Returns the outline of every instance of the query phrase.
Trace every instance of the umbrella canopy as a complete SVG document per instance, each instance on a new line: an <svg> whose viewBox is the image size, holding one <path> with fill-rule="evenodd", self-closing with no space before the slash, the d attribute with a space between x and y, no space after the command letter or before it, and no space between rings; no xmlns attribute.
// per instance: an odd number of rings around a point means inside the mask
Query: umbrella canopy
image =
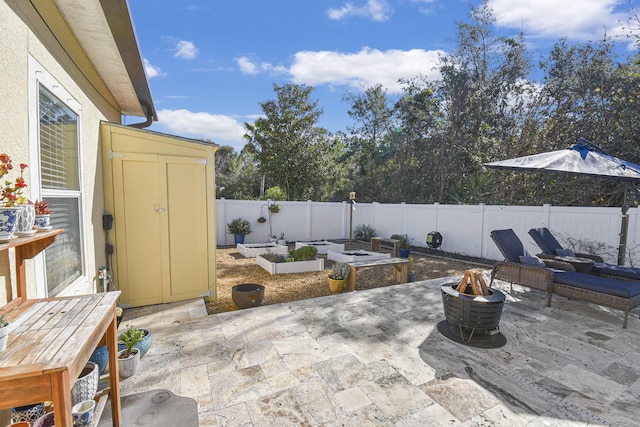
<svg viewBox="0 0 640 427"><path fill-rule="evenodd" d="M636 184L640 183L640 165L629 162L610 155L599 147L581 137L576 144L566 149L515 158L507 160L493 162L484 164L487 168L541 172L551 172L594 177L626 182L626 188L632 191L637 197L639 193ZM627 212L629 205L626 201L622 208L622 218L620 240L618 251L618 264L624 266L628 225L628 217Z"/></svg>
<svg viewBox="0 0 640 427"><path fill-rule="evenodd" d="M537 172L552 172L590 176L601 178L640 183L640 165L635 164L604 153L591 146L582 143L578 143L566 149L515 158L507 160L493 162L483 165L489 168L532 171Z"/></svg>

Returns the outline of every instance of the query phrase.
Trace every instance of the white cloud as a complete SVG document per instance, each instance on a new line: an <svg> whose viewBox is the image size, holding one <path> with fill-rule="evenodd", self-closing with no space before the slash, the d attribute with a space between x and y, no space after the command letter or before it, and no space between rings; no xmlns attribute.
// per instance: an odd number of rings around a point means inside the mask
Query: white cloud
<svg viewBox="0 0 640 427"><path fill-rule="evenodd" d="M258 74L259 73L257 65L252 62L249 58L245 57L242 57L237 59L237 63L240 69L243 74L254 75Z"/></svg>
<svg viewBox="0 0 640 427"><path fill-rule="evenodd" d="M164 109L158 111L158 124L163 127L176 134L181 135L189 134L194 138L199 138L212 140L217 143L221 141L233 145L236 149L240 149L245 143L243 136L245 133L243 122L239 122L236 118L230 116L206 113L207 112L194 112L184 109L172 110Z"/></svg>
<svg viewBox="0 0 640 427"><path fill-rule="evenodd" d="M320 51L314 52L306 51L298 52L294 58L294 63L289 70L295 83L315 86L323 84L338 85L346 85L360 89L378 84L382 84L390 93L401 93L401 86L398 81L401 78L412 78L422 74L429 79L439 79L439 72L434 69L438 62L440 56L445 55L443 51L428 51L420 49L414 49L406 51L396 50L381 51L376 49L364 48L357 53L347 54L329 51Z"/></svg>
<svg viewBox="0 0 640 427"><path fill-rule="evenodd" d="M150 61L145 58L143 59L143 63L145 70L146 74L149 79L160 76L165 76L166 74L158 67L151 64Z"/></svg>
<svg viewBox="0 0 640 427"><path fill-rule="evenodd" d="M494 0L490 0L489 5L493 10L498 26L523 30L527 35L535 37L551 37L556 38L565 36L569 38L583 40L592 40L601 37L605 32L609 35L618 35L621 30L619 21L624 20L626 15L614 11L615 7L621 4L620 0Z"/></svg>
<svg viewBox="0 0 640 427"><path fill-rule="evenodd" d="M329 9L327 12L328 17L333 20L341 20L351 16L360 16L369 18L375 21L384 22L390 17L393 12L393 10L385 0L368 0L366 5L359 7L350 2L340 8L334 9Z"/></svg>
<svg viewBox="0 0 640 427"><path fill-rule="evenodd" d="M252 62L249 58L245 57L239 57L236 61L240 70L243 74L250 75L256 75L262 72L286 73L289 71L283 66L275 66L267 62L264 62L259 64Z"/></svg>
<svg viewBox="0 0 640 427"><path fill-rule="evenodd" d="M175 51L174 57L191 60L197 57L198 51L193 42L181 40L179 40L175 48L176 52Z"/></svg>

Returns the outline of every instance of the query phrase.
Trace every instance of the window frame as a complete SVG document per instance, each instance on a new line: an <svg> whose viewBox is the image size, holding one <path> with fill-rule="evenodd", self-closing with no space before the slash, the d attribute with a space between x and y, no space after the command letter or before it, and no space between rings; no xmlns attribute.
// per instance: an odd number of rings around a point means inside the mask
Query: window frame
<svg viewBox="0 0 640 427"><path fill-rule="evenodd" d="M29 192L32 201L44 198L73 198L78 200L78 229L80 236L80 275L55 296L66 296L76 294L88 285L87 236L85 221L85 202L82 140L82 110L81 105L36 59L29 55L29 82L28 86L29 98L29 178ZM39 118L40 84L62 102L77 115L78 190L50 190L42 188L40 164L40 122ZM46 281L46 249L34 258L36 293L36 298L44 298L49 296L48 287Z"/></svg>

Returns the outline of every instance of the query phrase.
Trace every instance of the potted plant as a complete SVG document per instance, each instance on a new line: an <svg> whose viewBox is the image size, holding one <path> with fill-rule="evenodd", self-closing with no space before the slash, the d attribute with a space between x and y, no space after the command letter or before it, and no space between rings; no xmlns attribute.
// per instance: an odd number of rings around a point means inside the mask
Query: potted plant
<svg viewBox="0 0 640 427"><path fill-rule="evenodd" d="M332 273L328 277L328 281L331 292L335 294L343 292L345 288L346 282L350 269L349 264L341 262L336 262L332 267Z"/></svg>
<svg viewBox="0 0 640 427"><path fill-rule="evenodd" d="M279 212L280 208L280 206L279 205L274 203L274 204L269 205L269 207L268 208L271 213L275 213Z"/></svg>
<svg viewBox="0 0 640 427"><path fill-rule="evenodd" d="M134 346L144 339L145 335L143 330L136 328L130 324L126 331L120 335L118 343L121 343L125 345L125 349L118 352L118 363L119 373L121 378L127 378L134 375L136 373L140 357L140 350Z"/></svg>
<svg viewBox="0 0 640 427"><path fill-rule="evenodd" d="M12 239L15 231L19 214L27 200L21 193L27 187L23 175L24 171L28 166L22 163L20 165L20 175L13 181L6 179L0 185L4 185L0 189L0 238L7 239ZM0 179L9 174L13 167L12 161L9 155L2 153L0 156Z"/></svg>
<svg viewBox="0 0 640 427"><path fill-rule="evenodd" d="M265 217L261 215L258 219L258 221L257 219L258 223L264 223L266 222L266 218Z"/></svg>
<svg viewBox="0 0 640 427"><path fill-rule="evenodd" d="M51 227L50 222L50 214L54 212L49 208L47 201L39 200L34 203L35 213L35 224L38 229L48 229Z"/></svg>
<svg viewBox="0 0 640 427"><path fill-rule="evenodd" d="M281 233L281 234L277 242L278 244L279 245L284 246L288 245L287 244L284 233Z"/></svg>
<svg viewBox="0 0 640 427"><path fill-rule="evenodd" d="M400 257L404 258L408 258L410 253L410 240L407 235L408 234L401 234L399 240L399 244L398 242Z"/></svg>
<svg viewBox="0 0 640 427"><path fill-rule="evenodd" d="M239 217L231 221L227 226L227 232L234 235L234 240L235 244L240 244L244 243L244 236L252 232L250 224L248 220Z"/></svg>
<svg viewBox="0 0 640 427"><path fill-rule="evenodd" d="M8 338L8 327L9 323L8 323L3 315L0 315L0 352L2 352L6 350Z"/></svg>

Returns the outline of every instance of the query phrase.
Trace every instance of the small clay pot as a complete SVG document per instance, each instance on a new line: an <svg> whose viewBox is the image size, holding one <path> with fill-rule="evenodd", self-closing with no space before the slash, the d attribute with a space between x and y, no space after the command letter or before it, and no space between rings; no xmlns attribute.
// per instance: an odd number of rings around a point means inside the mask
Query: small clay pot
<svg viewBox="0 0 640 427"><path fill-rule="evenodd" d="M259 284L240 284L232 287L232 298L237 307L242 308L240 309L259 306L263 300L265 287Z"/></svg>

